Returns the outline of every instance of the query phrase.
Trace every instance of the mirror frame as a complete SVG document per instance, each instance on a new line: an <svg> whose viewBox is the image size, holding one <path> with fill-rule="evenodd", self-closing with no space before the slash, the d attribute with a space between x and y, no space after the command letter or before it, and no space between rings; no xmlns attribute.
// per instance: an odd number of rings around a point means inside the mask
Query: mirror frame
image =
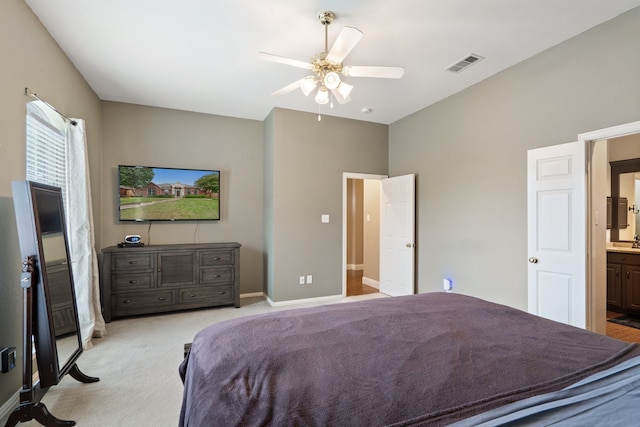
<svg viewBox="0 0 640 427"><path fill-rule="evenodd" d="M57 187L30 181L13 181L13 192L22 258L35 255L37 279L35 281L36 285L33 291L33 341L35 345L40 387L45 388L59 383L63 376L67 374L72 369L83 350L77 307L76 297L68 245L68 239L61 190ZM58 354L51 302L51 291L47 276L47 268L43 250L42 229L38 213L37 192L49 193L57 199L68 267L70 289L72 297L73 313L76 328L77 346L67 360L60 362Z"/></svg>
<svg viewBox="0 0 640 427"><path fill-rule="evenodd" d="M634 159L630 159L618 161L610 162L611 172L611 196L614 201L618 200L620 196L620 175L626 173L640 172L640 158L636 158ZM610 231L610 241L619 241L619 228L612 228ZM617 203L612 203L612 218L618 218L618 208Z"/></svg>

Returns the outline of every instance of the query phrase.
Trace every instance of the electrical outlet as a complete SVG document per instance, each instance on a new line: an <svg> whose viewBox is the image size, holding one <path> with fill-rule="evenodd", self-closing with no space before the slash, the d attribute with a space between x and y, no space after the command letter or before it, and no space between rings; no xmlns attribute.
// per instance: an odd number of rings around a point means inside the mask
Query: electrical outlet
<svg viewBox="0 0 640 427"><path fill-rule="evenodd" d="M305 283L305 278L304 276L300 276L299 279L299 284L304 285Z"/></svg>
<svg viewBox="0 0 640 427"><path fill-rule="evenodd" d="M0 352L1 356L0 355L1 363L1 372L4 373L8 372L16 366L16 351L15 347L8 347L10 348L5 348Z"/></svg>
<svg viewBox="0 0 640 427"><path fill-rule="evenodd" d="M312 284L313 280L312 275L307 275L306 280L307 284Z"/></svg>

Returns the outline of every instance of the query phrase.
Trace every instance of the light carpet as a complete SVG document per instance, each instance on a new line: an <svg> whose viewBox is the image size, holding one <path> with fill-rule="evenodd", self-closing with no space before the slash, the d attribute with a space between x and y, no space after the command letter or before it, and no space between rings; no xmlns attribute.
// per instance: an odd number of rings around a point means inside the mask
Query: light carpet
<svg viewBox="0 0 640 427"><path fill-rule="evenodd" d="M183 358L183 345L192 341L195 334L204 327L223 320L244 316L316 305L320 303L311 303L274 307L270 306L263 298L241 298L241 308L225 307L115 320L107 325L108 334L103 338L93 339L94 347L80 355L77 365L85 375L100 377L100 382L88 384L79 383L67 374L57 386L51 388L42 400L52 414L60 419L76 421L78 426L106 427L141 426L177 426L178 422L183 388L177 369ZM339 300L345 302L379 297L383 294L371 294ZM19 425L32 427L40 425L36 420Z"/></svg>

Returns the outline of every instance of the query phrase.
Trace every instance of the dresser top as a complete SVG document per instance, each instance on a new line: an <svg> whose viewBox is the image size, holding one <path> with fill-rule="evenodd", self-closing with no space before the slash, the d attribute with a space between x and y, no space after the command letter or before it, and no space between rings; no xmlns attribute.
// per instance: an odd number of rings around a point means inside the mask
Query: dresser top
<svg viewBox="0 0 640 427"><path fill-rule="evenodd" d="M153 245L121 247L117 246L111 246L103 248L101 252L132 252L149 250L153 251L174 250L187 250L210 249L222 249L237 248L241 247L240 243L234 242L220 242L218 243L208 243L186 244L169 244Z"/></svg>

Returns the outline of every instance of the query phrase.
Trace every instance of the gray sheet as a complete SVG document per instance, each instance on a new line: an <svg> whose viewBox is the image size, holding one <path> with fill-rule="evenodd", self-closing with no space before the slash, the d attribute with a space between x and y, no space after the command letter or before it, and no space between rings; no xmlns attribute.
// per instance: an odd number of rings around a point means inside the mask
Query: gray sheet
<svg viewBox="0 0 640 427"><path fill-rule="evenodd" d="M511 308L458 294L432 293L286 311L225 321L208 327L195 336L189 356L179 368L185 385L180 422L181 426L240 425L369 426L445 425L516 401L562 389L593 374L640 354L640 347L544 319Z"/></svg>
<svg viewBox="0 0 640 427"><path fill-rule="evenodd" d="M473 427L516 426L590 426L625 427L640 425L640 357L636 357L617 366L591 376L563 390L529 398L501 407L453 424L452 427Z"/></svg>

